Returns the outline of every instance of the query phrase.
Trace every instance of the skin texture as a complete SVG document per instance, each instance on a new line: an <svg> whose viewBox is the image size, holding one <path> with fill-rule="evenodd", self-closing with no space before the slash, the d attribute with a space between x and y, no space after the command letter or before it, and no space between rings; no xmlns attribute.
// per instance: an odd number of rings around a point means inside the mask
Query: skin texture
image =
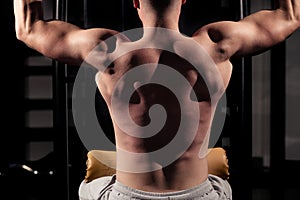
<svg viewBox="0 0 300 200"><path fill-rule="evenodd" d="M288 38L294 31L300 27L300 0L280 0L278 9L272 10L263 10L248 16L239 22L223 21L206 25L197 30L190 39L203 47L198 56L213 60L214 65L208 62L201 65L202 75L189 63L182 58L186 56L183 45L179 42L172 47L181 57L159 49L152 48L135 50L113 61L111 67L98 76L96 80L100 91L108 105L114 125L117 148L134 153L146 153L155 151L163 147L175 137L178 128L179 120L182 116L192 120L194 115L188 110L181 111L178 107L178 102L170 92L164 88L156 85L148 85L140 87L138 82L131 84L122 79L123 75L130 70L147 63L162 64L170 66L184 76L192 86L195 91L197 106L201 112L195 137L187 150L183 152L177 160L168 166L160 168L147 172L136 173L117 170L117 179L124 184L137 189L155 192L175 191L190 188L205 181L208 175L206 157L199 157L200 147L206 148L212 118L218 100L225 91L230 79L232 71L231 58L257 54L265 51ZM109 37L119 33L116 31L103 28L84 29L62 21L43 21L42 0L14 0L15 21L16 33L17 38L32 48L46 56L64 63L74 65L81 65L95 47ZM135 88L135 92L129 102L129 112L132 119L138 126L146 126L150 123L149 110L153 105L159 104L163 106L168 116L164 126L156 135L147 138L137 137L145 133L132 130L132 134L119 127L116 120L123 116L115 116L112 110L112 99L116 86L120 96L115 96L118 105L123 104L122 91L129 87ZM137 10L144 27L157 27L169 29L179 34L178 23L181 7L186 0L174 0L166 7L158 12L156 8L151 5L148 0L133 0L133 5ZM172 42L177 41L180 36L172 37L166 37L155 31L145 31L143 39L137 42L132 42L124 37L116 36L117 45L115 51L123 45L131 48L136 45L150 44L153 38L165 38L161 41ZM155 158L150 161L145 158L130 158L120 152L119 160L120 166L130 160L133 166L140 165L151 166L160 164ZM184 86L179 86L178 91L181 95L182 100L187 106L190 99L189 94ZM145 78L156 78L157 65L149 66L149 71L145 70ZM185 127L182 141L190 139L190 130ZM103 49L105 61L106 52L104 43ZM129 119L124 119L125 126L131 127L126 124ZM120 79L123 84L116 84ZM208 88L214 88L210 92Z"/></svg>

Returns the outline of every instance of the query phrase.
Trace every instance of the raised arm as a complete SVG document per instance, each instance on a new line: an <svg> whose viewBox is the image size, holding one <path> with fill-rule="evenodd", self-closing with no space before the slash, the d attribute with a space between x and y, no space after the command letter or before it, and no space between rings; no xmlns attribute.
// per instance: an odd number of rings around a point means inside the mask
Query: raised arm
<svg viewBox="0 0 300 200"><path fill-rule="evenodd" d="M89 52L106 37L117 33L116 32L108 29L90 29L84 30L72 24L57 20L45 21L43 14L42 0L14 0L15 27L17 38L22 41L31 48L50 58L69 64L80 65Z"/></svg>
<svg viewBox="0 0 300 200"><path fill-rule="evenodd" d="M217 56L220 61L228 59L233 56L241 56L252 55L260 53L285 40L295 31L300 27L300 0L279 0L279 8L274 10L263 10L250 15L237 22L226 21L213 23L205 26L195 33L194 38L209 37L213 45L211 45L213 49L212 51L216 52Z"/></svg>

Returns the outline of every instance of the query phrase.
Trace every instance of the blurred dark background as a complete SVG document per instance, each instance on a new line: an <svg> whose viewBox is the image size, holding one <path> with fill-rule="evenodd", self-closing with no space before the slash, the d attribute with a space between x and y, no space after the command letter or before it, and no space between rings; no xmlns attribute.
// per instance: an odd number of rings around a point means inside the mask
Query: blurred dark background
<svg viewBox="0 0 300 200"><path fill-rule="evenodd" d="M72 88L79 66L68 66L49 59L32 50L16 39L14 29L13 1L3 1L1 17L2 43L2 65L1 72L2 116L0 176L0 186L2 195L9 199L40 200L57 199L68 200L78 199L78 188L85 175L85 165L87 149L81 140L76 130L72 116ZM230 182L233 188L234 200L267 200L271 199L294 200L299 199L300 157L300 125L299 121L300 83L300 29L285 42L260 55L233 60L234 67L233 76L227 92L226 120L222 134L216 145L224 147L227 151L230 167ZM43 0L46 19L61 19L77 25L83 28L102 27L123 31L142 26L129 0L112 0L108 1L94 0ZM190 35L198 28L208 23L221 20L237 20L257 10L274 8L273 3L269 0L221 0L205 1L189 0L183 7L180 28L183 33ZM107 136L113 141L112 130L108 113L99 93L95 92L96 107L104 110L98 117Z"/></svg>

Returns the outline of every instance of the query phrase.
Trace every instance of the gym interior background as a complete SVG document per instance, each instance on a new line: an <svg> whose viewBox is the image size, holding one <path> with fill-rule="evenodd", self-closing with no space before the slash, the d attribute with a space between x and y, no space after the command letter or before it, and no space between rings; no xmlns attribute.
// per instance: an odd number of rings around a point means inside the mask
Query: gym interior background
<svg viewBox="0 0 300 200"><path fill-rule="evenodd" d="M79 66L68 66L49 59L30 49L16 39L14 29L13 1L0 2L4 5L1 20L2 30L7 34L3 40L3 65L1 69L2 93L2 119L0 177L0 186L2 195L11 199L42 200L55 199L70 200L78 199L77 193L79 184L83 180L85 173L85 164L87 150L77 134L72 117L72 87ZM300 125L299 121L300 105L300 59L299 55L300 47L300 29L285 42L260 55L236 60L232 60L234 67L233 76L227 92L227 116L222 134L216 145L224 147L227 151L230 167L230 179L233 189L233 196L235 200L266 200L272 199L292 200L299 199L300 157ZM141 26L131 2L127 0L44 0L45 17L49 19L61 19L75 24L83 28L100 27L115 29L119 31L127 30ZM259 9L270 9L275 5L269 0L223 0L201 1L201 5L194 0L188 0L183 9L179 27L187 36L204 24L220 20L238 20ZM96 105L103 107L103 102L100 95L96 94ZM104 127L109 137L111 133L110 127ZM102 121L109 120L107 115L102 115ZM30 167L33 171L28 170L25 166Z"/></svg>

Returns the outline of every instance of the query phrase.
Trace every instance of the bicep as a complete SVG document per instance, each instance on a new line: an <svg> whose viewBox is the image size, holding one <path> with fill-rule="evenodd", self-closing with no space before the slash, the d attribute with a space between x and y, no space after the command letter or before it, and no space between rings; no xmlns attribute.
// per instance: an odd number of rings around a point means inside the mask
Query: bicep
<svg viewBox="0 0 300 200"><path fill-rule="evenodd" d="M206 26L205 29L208 34L210 38L216 45L220 52L226 52L229 59L232 56L238 56L253 55L267 50L273 46L283 41L293 32L295 28L294 24L288 21L280 11L269 11L265 10L253 14L237 22L229 21L217 22Z"/></svg>
<svg viewBox="0 0 300 200"><path fill-rule="evenodd" d="M98 28L85 30L71 24L65 22L59 21L53 21L49 22L44 22L40 24L36 24L34 28L33 34L31 35L32 39L28 46L32 45L32 47L46 56L64 63L78 65L80 65L84 59L93 48L102 41L103 37L112 31L107 30Z"/></svg>
<svg viewBox="0 0 300 200"><path fill-rule="evenodd" d="M267 29L262 29L255 24L244 21L234 22L228 21L224 21L208 25L204 28L208 36L208 38L212 41L214 48L215 53L221 55L222 61L230 58L233 56L242 56L254 54L266 49L274 43L273 39Z"/></svg>
<svg viewBox="0 0 300 200"><path fill-rule="evenodd" d="M233 22L224 27L219 30L223 32L224 38L220 43L221 48L223 48L229 52L228 57L237 56L241 56L254 55L259 53L268 49L272 46L277 43L277 40L272 36L272 32L270 32L268 27L263 27L255 23L248 21L241 21L237 22Z"/></svg>

